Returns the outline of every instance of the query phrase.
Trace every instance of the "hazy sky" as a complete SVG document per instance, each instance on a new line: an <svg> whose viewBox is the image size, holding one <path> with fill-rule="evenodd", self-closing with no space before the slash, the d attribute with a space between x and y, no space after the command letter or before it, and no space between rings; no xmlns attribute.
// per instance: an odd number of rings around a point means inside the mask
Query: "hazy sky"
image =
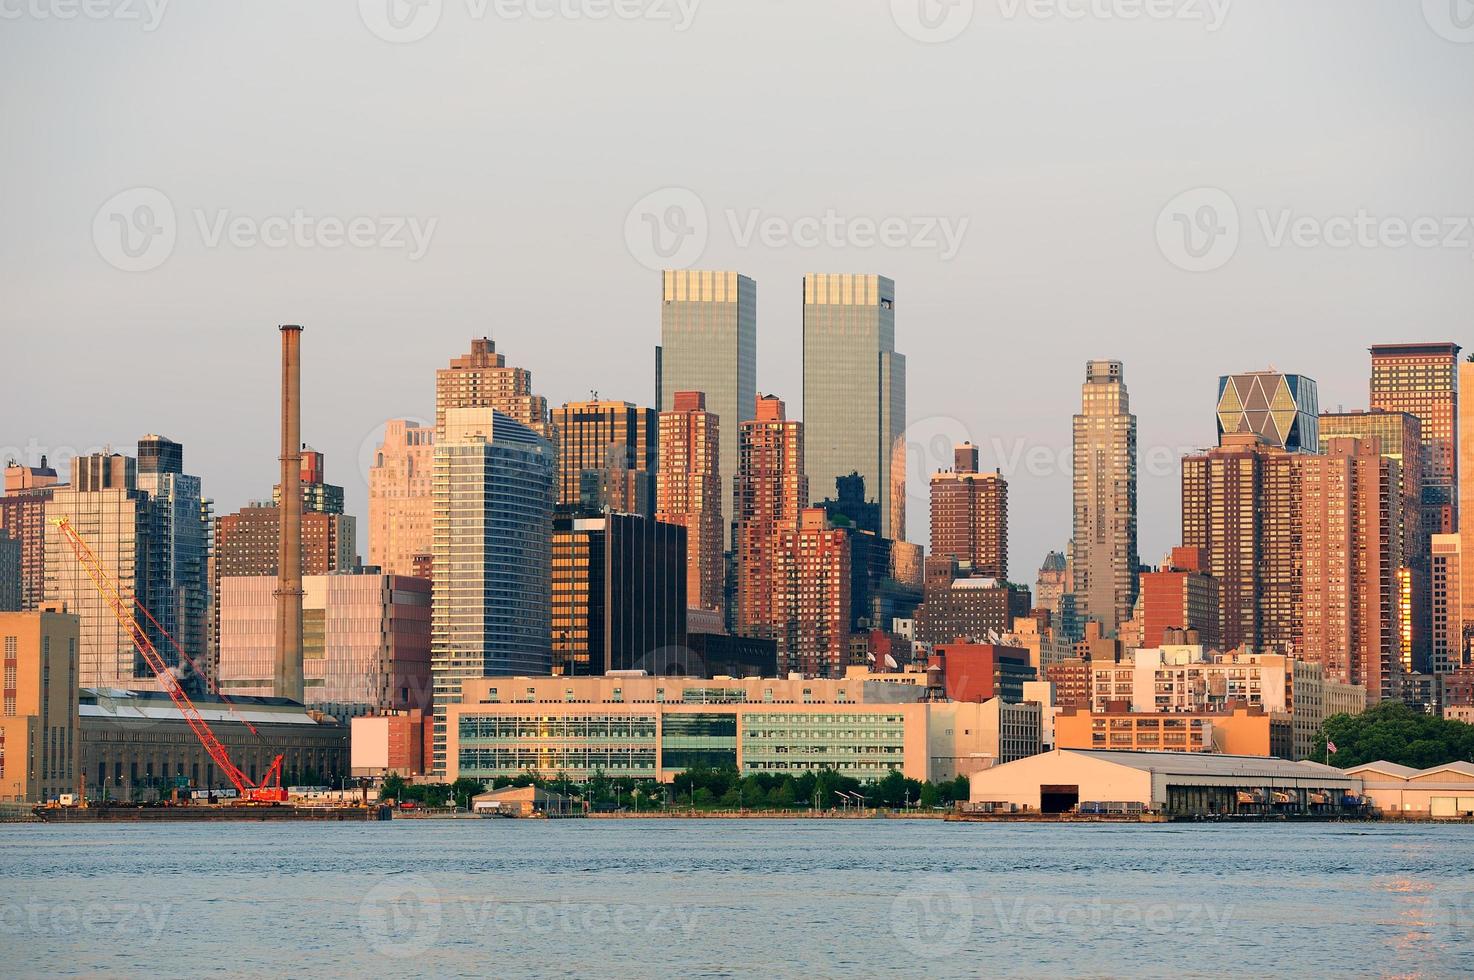
<svg viewBox="0 0 1474 980"><path fill-rule="evenodd" d="M0 0L0 333L0 447L22 455L127 447L150 430L179 440L221 513L268 494L276 476L278 322L304 322L305 439L328 454L329 479L346 485L350 511L366 517L365 461L384 418L433 414L433 370L486 333L554 404L589 393L650 403L659 326L658 227L680 262L743 271L759 282L759 385L801 410L801 276L808 271L878 272L897 280L897 343L908 359L912 457L910 538L925 540L925 472L944 461L932 447L969 436L1011 480L1012 577L1030 582L1042 556L1070 533L1069 434L1086 358L1122 358L1142 442L1141 557L1154 562L1179 539L1178 450L1212 443L1217 375L1272 366L1317 378L1323 407L1365 407L1368 344L1409 339L1468 341L1474 286L1474 5L1468 0L954 0L616 0L373 0L310 4L258 0L150 6L131 0Z"/></svg>

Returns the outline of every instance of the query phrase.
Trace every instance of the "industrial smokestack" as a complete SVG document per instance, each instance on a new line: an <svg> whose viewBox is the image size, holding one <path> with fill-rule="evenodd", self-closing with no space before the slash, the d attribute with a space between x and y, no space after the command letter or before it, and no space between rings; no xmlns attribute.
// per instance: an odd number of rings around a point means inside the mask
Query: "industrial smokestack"
<svg viewBox="0 0 1474 980"><path fill-rule="evenodd" d="M282 368L279 532L277 604L277 629L273 693L300 703L304 701L302 634L303 609L301 523L302 517L302 498L300 484L301 454L300 409L300 340L303 327L299 325L283 325L279 327L282 343Z"/></svg>

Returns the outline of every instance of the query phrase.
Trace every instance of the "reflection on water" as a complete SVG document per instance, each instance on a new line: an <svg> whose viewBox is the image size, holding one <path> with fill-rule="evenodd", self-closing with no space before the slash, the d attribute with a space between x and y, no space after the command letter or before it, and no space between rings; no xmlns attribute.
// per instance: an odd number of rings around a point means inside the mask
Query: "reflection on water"
<svg viewBox="0 0 1474 980"><path fill-rule="evenodd" d="M1130 973L1143 976L1282 975L1295 972L1425 976L1474 975L1474 827L1402 825L1205 826L944 824L926 821L406 821L365 825L0 826L0 974L358 975L375 970L449 975L942 977Z"/></svg>

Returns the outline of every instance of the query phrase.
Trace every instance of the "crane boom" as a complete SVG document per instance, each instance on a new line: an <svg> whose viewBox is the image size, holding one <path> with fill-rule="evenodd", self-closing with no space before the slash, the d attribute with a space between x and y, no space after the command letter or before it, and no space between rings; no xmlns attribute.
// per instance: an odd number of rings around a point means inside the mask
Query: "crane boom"
<svg viewBox="0 0 1474 980"><path fill-rule="evenodd" d="M215 735L133 614L133 601L126 600L95 554L64 517L51 522L70 547L120 624L129 634L135 648L150 668L211 758L236 788L242 799L258 802L286 802L287 794L280 784L282 756L277 755L257 785L232 760L227 749Z"/></svg>

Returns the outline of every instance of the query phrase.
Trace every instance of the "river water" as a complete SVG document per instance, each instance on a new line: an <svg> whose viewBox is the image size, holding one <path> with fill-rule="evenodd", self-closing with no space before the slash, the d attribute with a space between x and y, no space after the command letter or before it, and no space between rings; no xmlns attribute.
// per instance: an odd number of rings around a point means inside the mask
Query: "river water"
<svg viewBox="0 0 1474 980"><path fill-rule="evenodd" d="M753 977L1180 976L1325 974L1427 976L1474 976L1474 827L1416 825L1017 825L888 820L638 820L616 821L401 820L387 823L173 826L0 825L0 975L251 976L448 975L452 976Z"/></svg>

